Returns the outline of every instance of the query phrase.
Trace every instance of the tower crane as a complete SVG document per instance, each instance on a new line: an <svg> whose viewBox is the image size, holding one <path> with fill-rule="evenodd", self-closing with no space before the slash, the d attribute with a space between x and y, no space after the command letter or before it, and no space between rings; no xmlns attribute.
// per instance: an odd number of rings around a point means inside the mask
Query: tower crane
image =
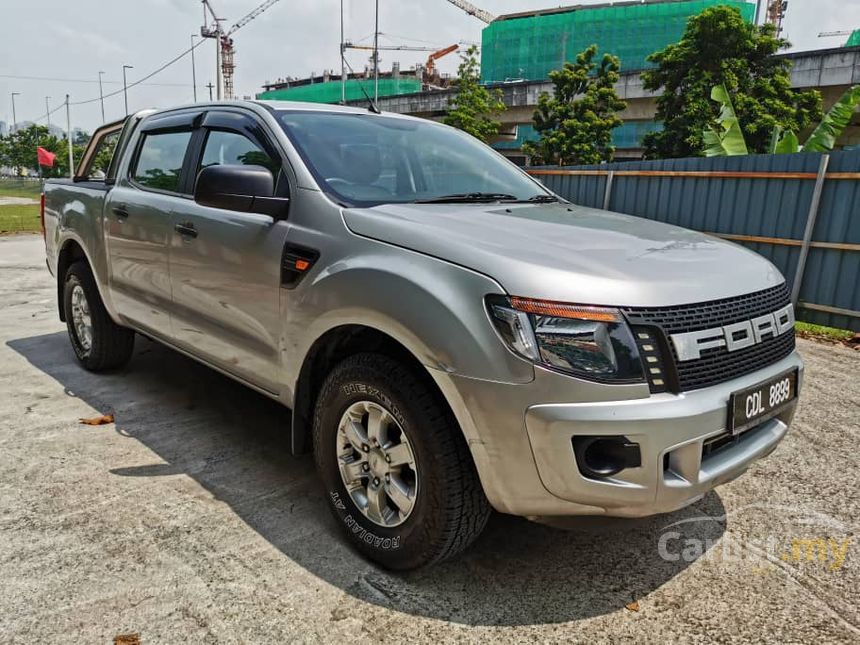
<svg viewBox="0 0 860 645"><path fill-rule="evenodd" d="M447 1L469 14L488 24L492 22L496 19L496 16L484 10L477 7L466 0L449 0Z"/></svg>
<svg viewBox="0 0 860 645"><path fill-rule="evenodd" d="M776 29L776 35L779 36L783 30L783 23L788 6L788 0L770 0L766 9L766 22L773 24Z"/></svg>
<svg viewBox="0 0 860 645"><path fill-rule="evenodd" d="M232 34L253 20L281 0L267 0L237 21L225 32L222 26L223 18L218 18L209 0L201 0L204 7L204 24L201 28L201 37L217 39L216 58L218 81L217 95L219 100L223 97L229 99L234 98L234 82L235 64L234 59L235 49L233 43ZM212 21L207 25L207 12Z"/></svg>

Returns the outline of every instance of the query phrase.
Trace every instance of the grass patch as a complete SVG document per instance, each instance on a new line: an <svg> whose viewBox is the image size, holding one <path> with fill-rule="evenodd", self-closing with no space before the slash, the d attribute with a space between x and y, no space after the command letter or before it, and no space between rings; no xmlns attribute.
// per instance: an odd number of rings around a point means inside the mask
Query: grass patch
<svg viewBox="0 0 860 645"><path fill-rule="evenodd" d="M0 178L0 196L29 198L34 199L38 199L41 193L41 183L37 180L15 179Z"/></svg>
<svg viewBox="0 0 860 645"><path fill-rule="evenodd" d="M29 205L12 205L0 206L0 233L17 232L40 232L39 204L31 204Z"/></svg>
<svg viewBox="0 0 860 645"><path fill-rule="evenodd" d="M842 342L850 340L854 336L854 332L847 330L838 329L804 322L796 322L796 329L797 333L803 336L810 336L830 339Z"/></svg>

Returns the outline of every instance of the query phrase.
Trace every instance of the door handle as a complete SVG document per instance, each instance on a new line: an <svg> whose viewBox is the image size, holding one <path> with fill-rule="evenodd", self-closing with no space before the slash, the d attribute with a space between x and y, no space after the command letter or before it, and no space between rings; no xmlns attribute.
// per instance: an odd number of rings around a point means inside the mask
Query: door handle
<svg viewBox="0 0 860 645"><path fill-rule="evenodd" d="M112 212L116 218L123 220L129 217L129 213L124 206L117 206L112 208Z"/></svg>
<svg viewBox="0 0 860 645"><path fill-rule="evenodd" d="M198 233L196 229L193 224L189 222L183 223L177 223L175 226L175 230L181 234L181 235L193 238L197 237Z"/></svg>

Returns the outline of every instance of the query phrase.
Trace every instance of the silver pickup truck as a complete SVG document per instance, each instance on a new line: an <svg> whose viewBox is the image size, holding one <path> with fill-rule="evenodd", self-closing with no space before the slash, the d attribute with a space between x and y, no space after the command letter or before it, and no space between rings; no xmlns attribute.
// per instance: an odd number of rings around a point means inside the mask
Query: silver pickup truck
<svg viewBox="0 0 860 645"><path fill-rule="evenodd" d="M98 130L72 180L51 180L45 186L43 213L48 265L57 282L59 311L80 364L93 371L116 369L132 357L135 334L149 336L290 407L293 427L284 429L296 454L313 450L330 508L355 548L386 567L407 570L458 554L479 535L492 509L536 519L576 515L632 517L668 512L690 504L776 448L794 415L803 370L794 340L794 316L784 278L769 262L742 247L682 228L567 203L482 143L456 130L430 121L351 108L279 102L221 102L139 113ZM96 168L113 146L116 150L105 173Z"/></svg>

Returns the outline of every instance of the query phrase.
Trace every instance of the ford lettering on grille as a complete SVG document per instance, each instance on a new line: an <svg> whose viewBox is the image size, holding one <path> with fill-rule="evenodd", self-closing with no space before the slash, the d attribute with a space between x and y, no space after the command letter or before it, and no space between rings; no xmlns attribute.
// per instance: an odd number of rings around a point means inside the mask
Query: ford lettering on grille
<svg viewBox="0 0 860 645"><path fill-rule="evenodd" d="M748 320L710 329L674 334L670 336L680 362L699 359L703 350L725 347L729 352L735 351L761 343L767 337L777 337L791 330L795 322L793 306L790 304L774 312Z"/></svg>

